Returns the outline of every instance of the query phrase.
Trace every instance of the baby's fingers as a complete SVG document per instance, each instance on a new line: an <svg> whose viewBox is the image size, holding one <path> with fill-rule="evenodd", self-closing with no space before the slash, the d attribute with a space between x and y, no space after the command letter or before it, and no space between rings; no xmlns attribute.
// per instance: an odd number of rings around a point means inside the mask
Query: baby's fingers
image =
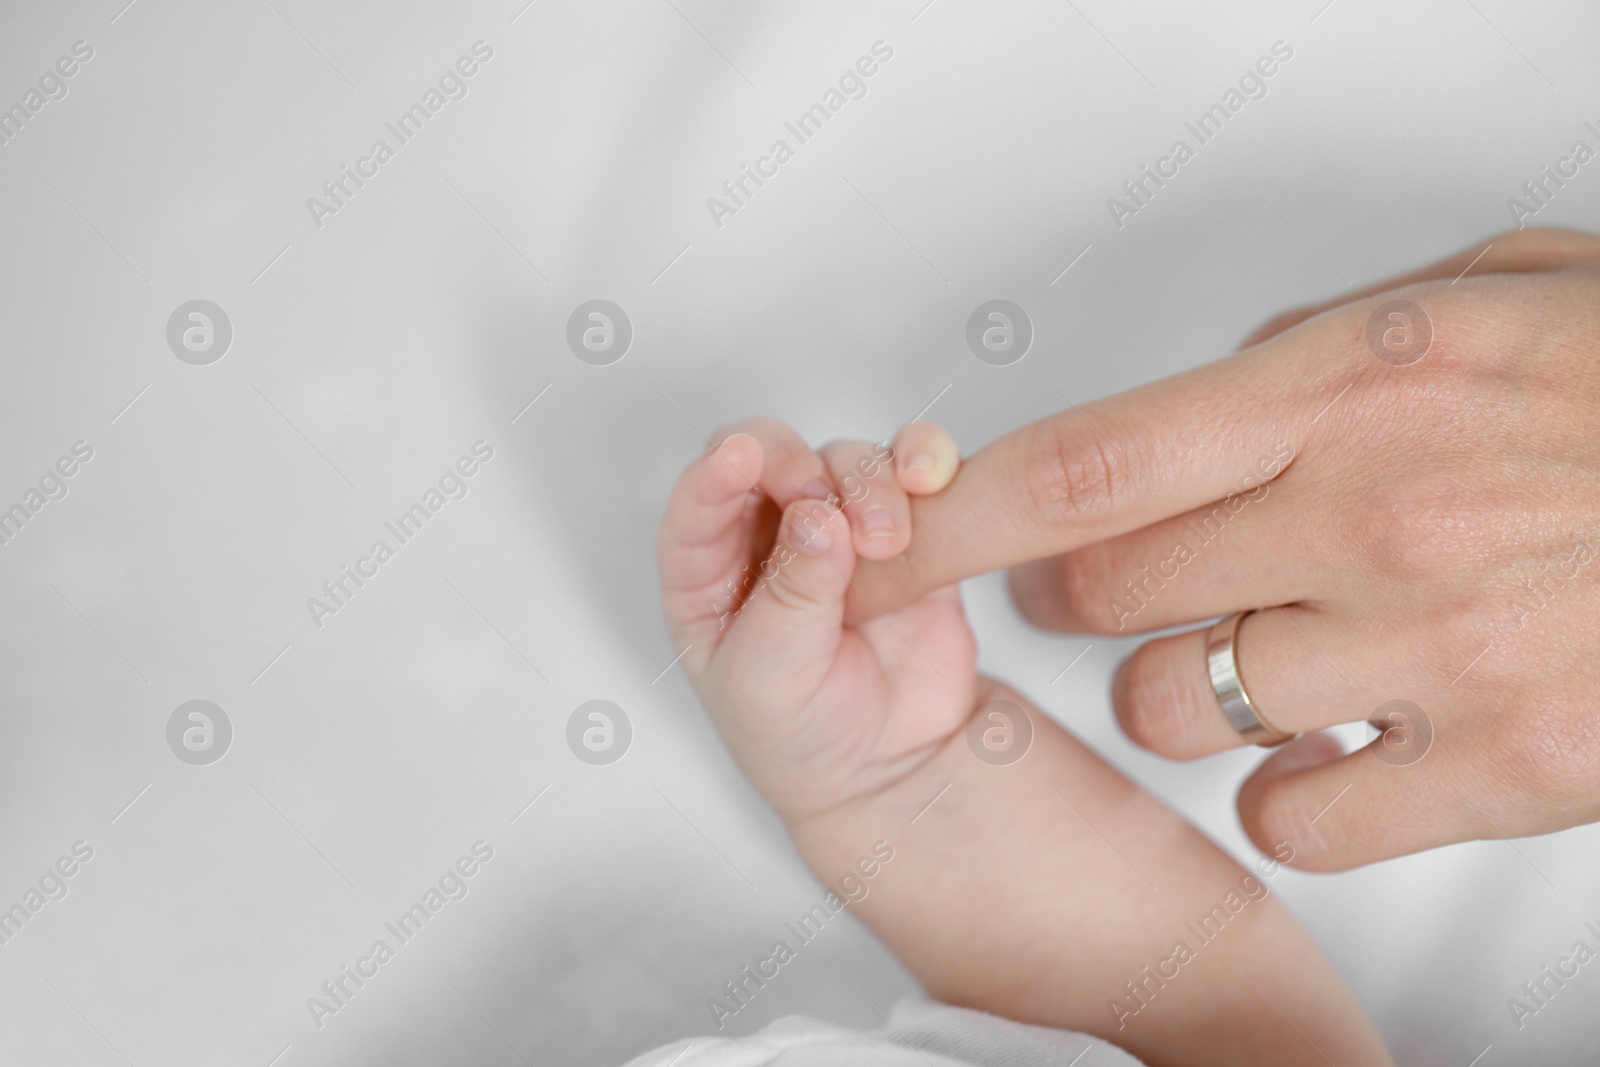
<svg viewBox="0 0 1600 1067"><path fill-rule="evenodd" d="M675 642L684 647L720 630L719 615L734 608L733 595L722 587L739 566L747 547L748 527L747 513L753 504L752 487L759 484L764 470L764 449L751 435L739 433L727 437L719 447L703 454L684 471L674 487L657 534L657 551L664 611Z"/></svg>
<svg viewBox="0 0 1600 1067"><path fill-rule="evenodd" d="M960 454L957 445L945 430L935 423L913 422L902 428L894 439L895 470L900 486L911 495L927 495L942 490L953 478L960 464Z"/></svg>
<svg viewBox="0 0 1600 1067"><path fill-rule="evenodd" d="M904 552L912 537L910 495L927 495L938 491L951 481L959 464L959 453L953 440L937 424L916 422L901 429L891 450L864 442L833 442L820 450L842 499L842 506L852 526L854 550L861 559L888 560Z"/></svg>
<svg viewBox="0 0 1600 1067"><path fill-rule="evenodd" d="M787 424L773 418L751 418L725 426L716 431L711 440L720 442L733 435L752 436L760 446L764 459L757 485L751 485L772 498L781 509L802 496L825 498L831 490L825 467L821 458L794 429Z"/></svg>
<svg viewBox="0 0 1600 1067"><path fill-rule="evenodd" d="M781 507L803 496L825 497L832 491L825 464L791 427L773 418L748 419L720 429L712 440L721 442L688 467L675 487L657 538L664 610L676 644L681 648L695 647L684 662L691 671L715 646L755 580L748 564L765 547L756 541L771 536L770 515L763 511L764 497Z"/></svg>
<svg viewBox="0 0 1600 1067"><path fill-rule="evenodd" d="M909 499L891 471L888 455L881 447L862 442L835 442L822 447L821 453L842 499L841 503L851 527L855 552L862 558L876 560L889 559L902 553L909 543L911 534Z"/></svg>
<svg viewBox="0 0 1600 1067"><path fill-rule="evenodd" d="M837 508L821 500L801 499L785 510L772 556L760 567L758 585L716 655L738 665L736 684L761 688L763 701L770 702L777 693L801 694L797 706L818 689L833 663L841 638L844 594L855 564L849 524Z"/></svg>

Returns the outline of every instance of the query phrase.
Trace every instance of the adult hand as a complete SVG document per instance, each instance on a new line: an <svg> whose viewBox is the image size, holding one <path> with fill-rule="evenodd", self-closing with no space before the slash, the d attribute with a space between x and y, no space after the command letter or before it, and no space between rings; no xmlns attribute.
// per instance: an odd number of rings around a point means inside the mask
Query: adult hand
<svg viewBox="0 0 1600 1067"><path fill-rule="evenodd" d="M1299 739L1266 761L1240 790L1240 818L1258 847L1292 840L1298 866L1332 871L1467 839L1546 833L1600 818L1600 335L1600 237L1565 231L1527 229L1345 299L1276 318L1232 357L1113 397L1069 409L1000 438L966 462L947 491L911 504L917 535L904 556L860 565L854 614L887 611L931 588L1011 565L1013 597L1029 620L1055 630L1101 634L1139 633L1253 609L1238 631L1238 661L1252 699L1275 726L1292 733L1378 718L1395 728L1348 756L1324 734ZM1171 758L1194 758L1244 743L1222 714L1205 668L1206 630L1148 641L1120 667L1112 692L1119 723L1136 743ZM1393 717L1397 699L1418 709Z"/></svg>

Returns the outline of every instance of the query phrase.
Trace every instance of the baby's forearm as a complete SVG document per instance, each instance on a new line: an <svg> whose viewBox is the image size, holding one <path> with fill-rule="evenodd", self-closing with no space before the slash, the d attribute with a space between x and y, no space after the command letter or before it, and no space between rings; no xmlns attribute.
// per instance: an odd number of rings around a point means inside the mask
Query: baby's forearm
<svg viewBox="0 0 1600 1067"><path fill-rule="evenodd" d="M790 827L799 848L817 874L831 880L881 840L894 850L854 909L936 997L1021 1021L1097 1033L1153 1064L1389 1064L1380 1039L1325 957L1271 891L1272 863L1248 870L1030 706L1034 740L1022 760L999 767L979 760L959 733L896 785ZM1019 695L985 682L978 704L999 698L1027 706Z"/></svg>

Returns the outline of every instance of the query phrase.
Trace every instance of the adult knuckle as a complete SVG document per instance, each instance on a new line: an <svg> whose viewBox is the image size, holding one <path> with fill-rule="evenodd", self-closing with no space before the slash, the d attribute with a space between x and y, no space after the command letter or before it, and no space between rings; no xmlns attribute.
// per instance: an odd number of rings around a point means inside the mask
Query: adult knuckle
<svg viewBox="0 0 1600 1067"><path fill-rule="evenodd" d="M1122 495L1127 461L1087 425L1055 420L1035 436L1023 458L1024 480L1031 510L1047 527L1088 525L1108 515Z"/></svg>
<svg viewBox="0 0 1600 1067"><path fill-rule="evenodd" d="M1544 256L1558 254L1569 248L1592 245L1593 235L1567 228L1548 226L1534 226L1519 230L1508 231L1494 238L1492 245L1497 247L1503 254L1519 256Z"/></svg>
<svg viewBox="0 0 1600 1067"><path fill-rule="evenodd" d="M1545 227L1531 227L1522 229L1505 231L1498 235L1490 242L1491 254L1494 246L1498 246L1501 257L1540 251L1548 248L1555 243L1552 239L1553 229Z"/></svg>
<svg viewBox="0 0 1600 1067"><path fill-rule="evenodd" d="M1537 365L1542 361L1562 319L1536 291L1530 275L1514 274L1478 278L1453 290L1450 283L1435 281L1416 288L1416 301L1427 315L1433 336L1422 365L1428 373L1395 378L1407 386L1397 394L1391 417L1425 425L1427 421L1450 422L1463 431L1481 423L1487 410L1503 421L1517 412L1506 400L1536 387L1538 382Z"/></svg>
<svg viewBox="0 0 1600 1067"><path fill-rule="evenodd" d="M1482 539L1485 503L1480 494L1453 482L1416 478L1372 488L1363 504L1344 513L1342 538L1351 557L1362 560L1371 573L1388 580L1413 581L1435 575L1460 560L1473 557Z"/></svg>
<svg viewBox="0 0 1600 1067"><path fill-rule="evenodd" d="M1536 708L1512 729L1500 734L1499 759L1501 769L1516 795L1529 799L1541 806L1563 806L1577 799L1591 796L1600 780L1600 742L1585 725L1591 713L1552 704Z"/></svg>

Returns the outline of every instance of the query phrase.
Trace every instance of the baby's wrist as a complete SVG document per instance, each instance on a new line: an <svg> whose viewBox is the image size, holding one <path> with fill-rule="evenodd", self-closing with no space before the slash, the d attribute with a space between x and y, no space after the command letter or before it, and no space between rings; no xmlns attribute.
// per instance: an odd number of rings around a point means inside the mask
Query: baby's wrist
<svg viewBox="0 0 1600 1067"><path fill-rule="evenodd" d="M825 882L852 864L854 856L880 841L894 848L921 834L925 824L932 821L939 805L959 791L964 805L989 806L988 790L981 784L975 791L973 777L994 770L975 755L970 742L972 718L993 699L996 686L989 679L979 678L972 710L960 729L906 759L906 768L898 776L874 789L804 817L785 819L792 839L814 873Z"/></svg>

